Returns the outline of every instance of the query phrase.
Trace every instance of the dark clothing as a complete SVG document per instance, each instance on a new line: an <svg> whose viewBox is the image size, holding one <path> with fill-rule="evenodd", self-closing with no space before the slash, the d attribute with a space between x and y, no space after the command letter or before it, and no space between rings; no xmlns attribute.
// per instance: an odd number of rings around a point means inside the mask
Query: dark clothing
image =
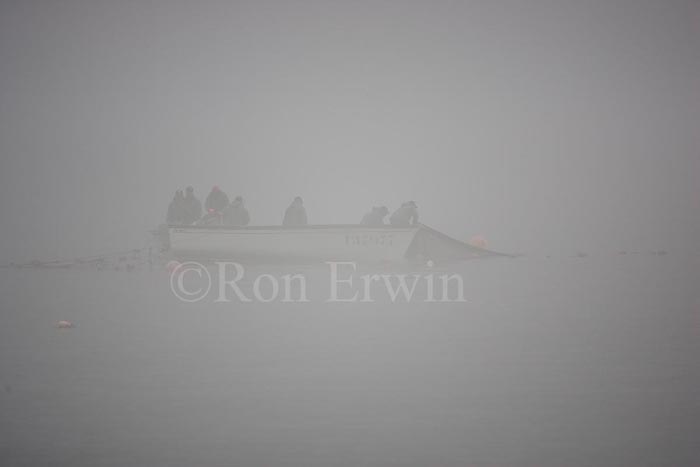
<svg viewBox="0 0 700 467"><path fill-rule="evenodd" d="M283 221L283 226L300 226L307 225L307 216L306 211L303 205L297 204L292 204L286 209Z"/></svg>
<svg viewBox="0 0 700 467"><path fill-rule="evenodd" d="M169 225L179 225L184 223L185 219L185 200L183 195L181 191L178 191L173 199L169 205L166 217L166 223Z"/></svg>
<svg viewBox="0 0 700 467"><path fill-rule="evenodd" d="M248 211L242 204L234 202L225 208L222 213L223 217L223 224L230 226L243 226L247 225L250 221L250 217Z"/></svg>
<svg viewBox="0 0 700 467"><path fill-rule="evenodd" d="M201 218L202 212L202 206L200 201L192 194L188 193L184 198L183 202L184 212L183 223L189 225L197 221Z"/></svg>
<svg viewBox="0 0 700 467"><path fill-rule="evenodd" d="M229 205L229 200L227 195L223 191L219 190L212 190L205 200L205 209L207 212L212 209L219 212Z"/></svg>
<svg viewBox="0 0 700 467"><path fill-rule="evenodd" d="M418 222L418 214L417 209L415 206L404 204L392 214L390 218L390 222L392 226L406 227L412 225L416 225Z"/></svg>
<svg viewBox="0 0 700 467"><path fill-rule="evenodd" d="M373 207L372 210L364 215L361 221L361 225L374 226L380 226L384 225L384 218L388 214L386 210L379 207Z"/></svg>

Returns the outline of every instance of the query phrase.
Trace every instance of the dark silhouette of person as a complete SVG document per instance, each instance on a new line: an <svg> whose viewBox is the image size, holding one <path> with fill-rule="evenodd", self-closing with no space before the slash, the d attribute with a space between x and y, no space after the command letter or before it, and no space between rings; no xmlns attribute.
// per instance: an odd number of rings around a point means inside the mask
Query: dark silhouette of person
<svg viewBox="0 0 700 467"><path fill-rule="evenodd" d="M417 204L413 201L406 202L390 216L390 223L392 226L405 227L418 224Z"/></svg>
<svg viewBox="0 0 700 467"><path fill-rule="evenodd" d="M205 210L208 212L213 209L214 211L221 212L225 207L229 205L229 198L218 186L214 186L205 201Z"/></svg>
<svg viewBox="0 0 700 467"><path fill-rule="evenodd" d="M224 208L222 212L224 225L233 226L245 226L250 222L250 218L248 210L245 207L243 198L241 196L237 196L231 204Z"/></svg>
<svg viewBox="0 0 700 467"><path fill-rule="evenodd" d="M177 190L172 201L170 203L168 207L166 218L166 223L169 225L179 225L185 223L185 219L186 215L185 210L185 199L182 190Z"/></svg>
<svg viewBox="0 0 700 467"><path fill-rule="evenodd" d="M389 214L389 210L385 205L380 207L373 207L372 210L364 215L361 221L361 225L374 226L380 226L385 225L384 218Z"/></svg>
<svg viewBox="0 0 700 467"><path fill-rule="evenodd" d="M306 211L303 205L303 201L301 197L297 196L288 208L286 209L283 221L283 226L303 226L308 224Z"/></svg>
<svg viewBox="0 0 700 467"><path fill-rule="evenodd" d="M183 223L188 225L192 224L200 219L202 215L202 206L200 201L196 198L194 194L194 190L192 186L188 186L186 189L186 193L184 199L184 214Z"/></svg>

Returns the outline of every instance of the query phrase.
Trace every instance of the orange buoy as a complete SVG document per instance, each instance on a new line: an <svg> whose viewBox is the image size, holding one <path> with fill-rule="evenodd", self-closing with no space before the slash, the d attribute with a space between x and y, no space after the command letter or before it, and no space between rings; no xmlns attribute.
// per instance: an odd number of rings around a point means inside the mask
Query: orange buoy
<svg viewBox="0 0 700 467"><path fill-rule="evenodd" d="M482 249L486 249L488 245L486 239L481 235L476 235L472 237L468 240L468 244L471 246Z"/></svg>

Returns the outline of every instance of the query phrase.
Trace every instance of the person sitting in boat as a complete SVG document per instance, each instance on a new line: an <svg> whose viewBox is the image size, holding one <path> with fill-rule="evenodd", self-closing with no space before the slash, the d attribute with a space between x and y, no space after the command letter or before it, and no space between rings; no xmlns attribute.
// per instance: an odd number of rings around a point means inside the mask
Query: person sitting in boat
<svg viewBox="0 0 700 467"><path fill-rule="evenodd" d="M244 226L248 224L250 220L249 211L245 208L243 199L241 196L237 196L232 203L222 210L223 222L224 225L233 226Z"/></svg>
<svg viewBox="0 0 700 467"><path fill-rule="evenodd" d="M185 199L182 190L177 190L173 199L170 203L167 211L166 220L167 225L179 225L184 223L185 219Z"/></svg>
<svg viewBox="0 0 700 467"><path fill-rule="evenodd" d="M229 205L229 199L227 195L217 186L213 186L212 190L205 200L205 210L208 212L211 208L218 212L224 211L222 210Z"/></svg>
<svg viewBox="0 0 700 467"><path fill-rule="evenodd" d="M196 198L194 194L194 190L192 186L188 186L186 189L186 193L184 198L183 207L184 209L183 224L190 225L197 221L201 218L202 214L202 206L200 201Z"/></svg>
<svg viewBox="0 0 700 467"><path fill-rule="evenodd" d="M384 218L389 214L389 210L385 205L380 207L373 207L372 210L364 215L361 221L361 225L374 226L378 226L385 225Z"/></svg>
<svg viewBox="0 0 700 467"><path fill-rule="evenodd" d="M307 225L307 216L306 211L303 205L303 201L301 197L297 196L289 207L286 209L283 221L283 226L300 226Z"/></svg>
<svg viewBox="0 0 700 467"><path fill-rule="evenodd" d="M392 226L405 227L418 224L417 204L413 201L406 202L390 216L390 223Z"/></svg>

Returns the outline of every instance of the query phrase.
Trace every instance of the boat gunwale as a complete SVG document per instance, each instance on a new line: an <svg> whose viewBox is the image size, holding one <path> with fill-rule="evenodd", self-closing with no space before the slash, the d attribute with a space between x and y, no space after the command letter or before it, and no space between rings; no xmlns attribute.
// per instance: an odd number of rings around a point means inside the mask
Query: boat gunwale
<svg viewBox="0 0 700 467"><path fill-rule="evenodd" d="M204 230L225 230L248 231L262 231L266 230L283 231L320 230L342 229L365 230L392 231L410 231L422 229L422 225L418 225L403 227L387 225L381 226L372 226L357 224L321 224L317 225L293 226L282 226L278 225L264 226L238 226L216 225L167 225L167 229Z"/></svg>

